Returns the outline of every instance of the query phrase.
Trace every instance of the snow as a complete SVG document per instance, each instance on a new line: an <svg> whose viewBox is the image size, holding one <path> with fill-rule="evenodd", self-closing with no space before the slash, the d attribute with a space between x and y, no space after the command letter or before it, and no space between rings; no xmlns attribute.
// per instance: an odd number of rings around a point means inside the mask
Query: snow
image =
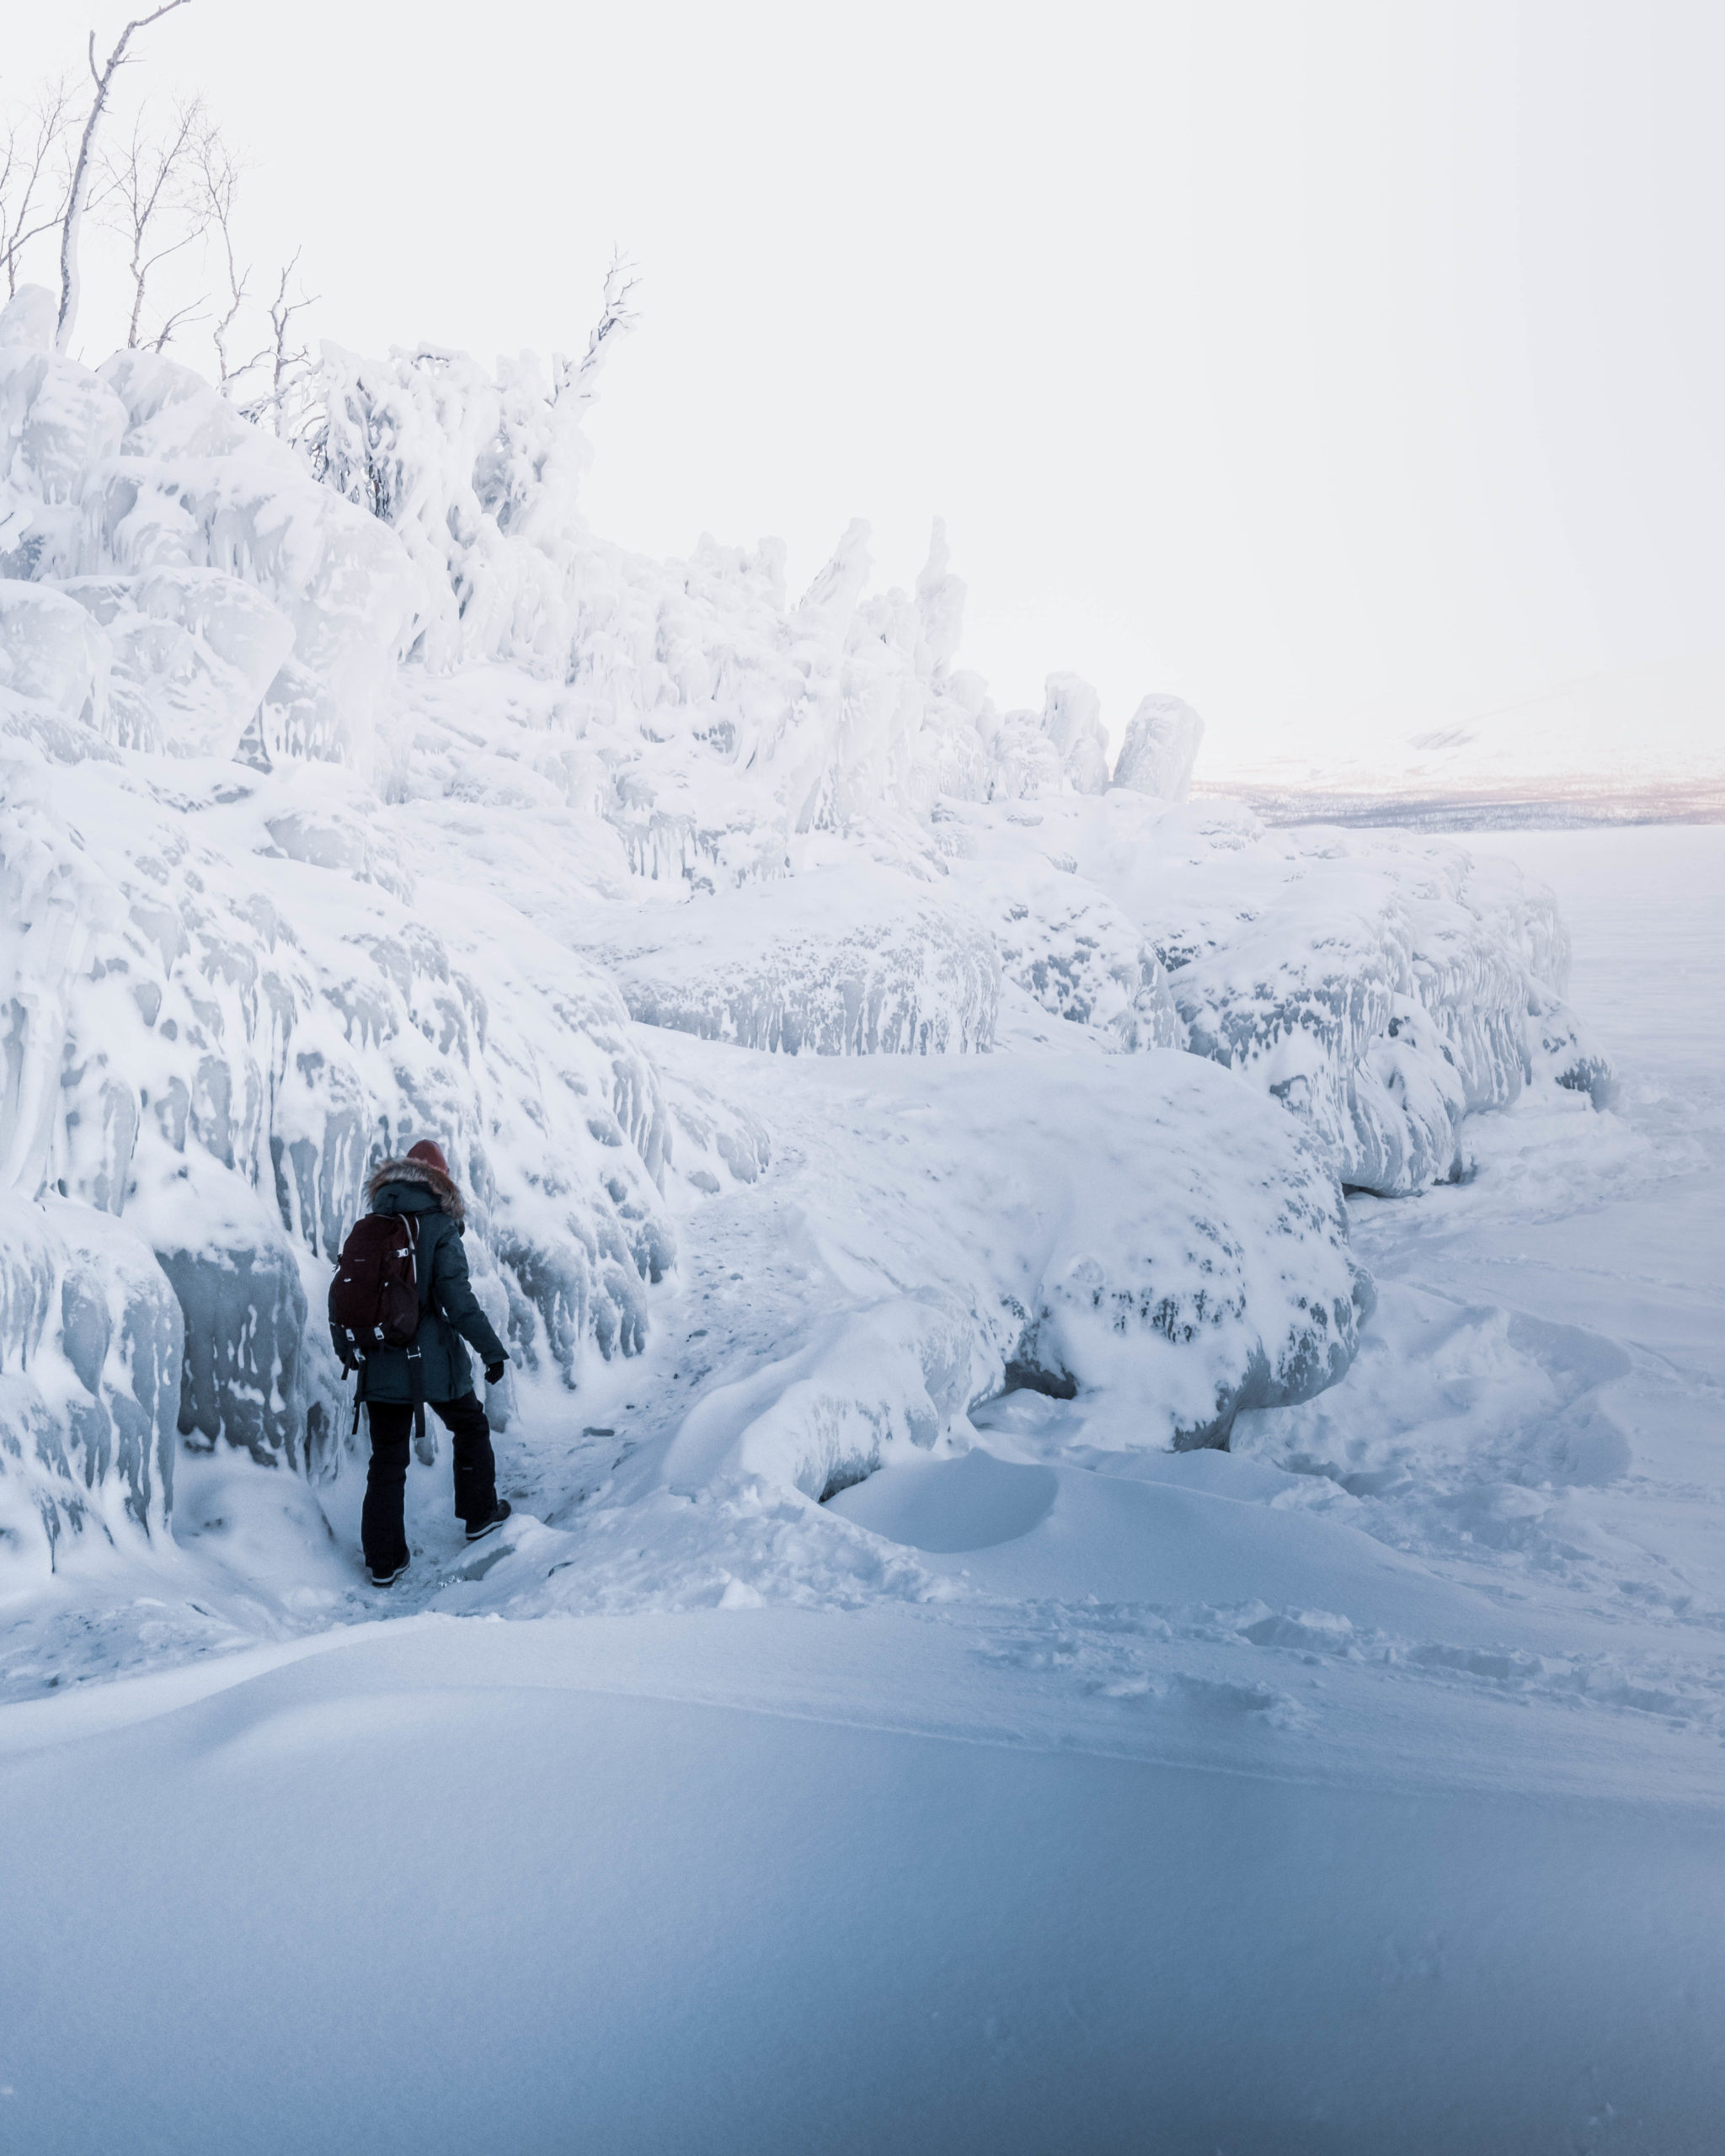
<svg viewBox="0 0 1725 2156"><path fill-rule="evenodd" d="M272 2149L288 2119L298 2147L648 2147L1031 2149L1246 2147L1706 2147L1712 2121L1717 1831L1701 1805L1640 1807L1632 1837L1611 1802L1455 1785L1440 1790L1266 1775L1263 1757L1300 1746L1262 1698L1195 1679L1168 1699L1097 1694L1090 1716L1040 1713L1017 1671L902 1617L857 1636L843 1619L747 1609L694 1618L484 1627L434 1618L348 1635L336 1652L227 1666L219 1690L157 1694L131 1721L79 1726L90 1796L77 1814L55 1810L56 1756L14 1709L3 1781L32 1828L30 1869L6 1858L8 1910L32 1951L1 1972L11 2119L26 2145L56 2151L99 2145L122 2095L130 2148ZM1236 1751L1259 1771L1206 1772L1179 1753ZM259 2041L260 2006L291 2000L291 2032ZM1519 1757L1529 1717L1500 1710L1492 1733ZM44 2052L103 2066L46 2081Z"/></svg>
<svg viewBox="0 0 1725 2156"><path fill-rule="evenodd" d="M680 1488L657 1350L585 1391L590 1437L510 1430L504 1481L531 1516L472 1553L447 1516L446 1465L412 1470L415 1592L385 1606L355 1583L352 1483L312 1487L228 1451L182 1460L174 1547L153 1572L118 1556L12 1602L0 1736L9 1954L0 1961L0 2097L21 2146L155 2149L299 2147L594 2147L1087 2148L1709 2149L1722 2067L1720 1561L1720 1172L1725 1156L1717 938L1725 841L1700 830L1518 836L1574 922L1577 983L1623 1074L1615 1111L1550 1084L1476 1123L1477 1175L1410 1202L1349 1201L1380 1295L1348 1377L1306 1404L1242 1413L1229 1452L1167 1453L1133 1442L1131 1395L1008 1393L975 1415L975 1447L916 1449L821 1507L768 1474ZM685 1387L764 1368L809 1262L738 1188L690 1212L676 1292L707 1324L667 1325ZM665 1088L673 1114L696 1081L748 1052L683 1036ZM764 1070L852 1095L855 1062L776 1058ZM287 1998L293 2034L259 2041L259 2001ZM803 1176L798 1127L760 1181ZM905 1097L912 1058L879 1067ZM1097 1059L1127 1076L1156 1057Z"/></svg>
<svg viewBox="0 0 1725 2156"><path fill-rule="evenodd" d="M93 372L42 351L27 296L0 319L0 2119L30 2148L296 2147L1117 2148L1706 2148L1719 2085L1719 1486L1720 842L1712 830L1515 837L1511 860L1408 832L1280 829L1190 792L1197 714L1147 697L1111 771L1095 691L1052 673L1041 710L1000 712L956 659L964 600L938 527L915 590L871 594L863 526L796 598L774 542L645 562L582 523L580 391L562 365L327 352L302 457L169 362L131 354ZM364 1451L315 1312L371 1163L431 1134L469 1192L474 1285L512 1351L490 1407L511 1522L469 1551L433 1444L409 1472L410 1574L384 1599L356 1562Z"/></svg>

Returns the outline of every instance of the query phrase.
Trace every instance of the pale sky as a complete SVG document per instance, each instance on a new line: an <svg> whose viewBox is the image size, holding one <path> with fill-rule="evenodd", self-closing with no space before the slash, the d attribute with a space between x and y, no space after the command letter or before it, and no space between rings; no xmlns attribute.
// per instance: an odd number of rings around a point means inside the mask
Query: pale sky
<svg viewBox="0 0 1725 2156"><path fill-rule="evenodd" d="M478 352L583 345L613 239L640 264L643 321L604 376L586 512L601 532L655 554L779 533L806 579L854 515L873 523L879 583L912 579L937 513L971 592L964 654L1005 703L1039 703L1044 674L1070 667L1097 682L1115 735L1144 691L1174 690L1207 715L1213 759L1446 724L1599 671L1718 658L1725 550L1725 319L1717 227L1725 196L1725 8L1650 0L1263 0L1263 4L713 4L347 0L197 0L147 34L128 93L200 90L254 162L247 207L260 258L303 242L318 333L365 350L427 339ZM4 90L15 94L130 10L7 0Z"/></svg>

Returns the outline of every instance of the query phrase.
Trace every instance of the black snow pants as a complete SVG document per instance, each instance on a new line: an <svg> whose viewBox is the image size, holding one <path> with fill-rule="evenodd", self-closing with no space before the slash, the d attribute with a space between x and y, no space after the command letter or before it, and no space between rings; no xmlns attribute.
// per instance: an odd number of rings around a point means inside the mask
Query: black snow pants
<svg viewBox="0 0 1725 2156"><path fill-rule="evenodd" d="M361 1519L361 1541L366 1564L374 1572L387 1572L407 1561L409 1554L404 1529L404 1490L409 1458L413 1409L408 1402L367 1401L371 1454ZM471 1390L456 1401L427 1404L451 1431L453 1443L455 1512L469 1526L489 1518L496 1505L495 1466L488 1419Z"/></svg>

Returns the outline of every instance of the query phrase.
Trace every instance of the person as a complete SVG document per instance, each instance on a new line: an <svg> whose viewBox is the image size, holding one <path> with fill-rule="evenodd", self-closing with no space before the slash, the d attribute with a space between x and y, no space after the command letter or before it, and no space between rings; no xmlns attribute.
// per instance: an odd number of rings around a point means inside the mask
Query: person
<svg viewBox="0 0 1725 2156"><path fill-rule="evenodd" d="M422 1313L414 1344L420 1358L421 1396L451 1432L455 1508L472 1543L494 1532L510 1517L511 1508L496 1492L494 1459L487 1417L476 1396L464 1339L479 1353L489 1385L500 1382L508 1354L473 1293L463 1245L465 1203L441 1147L429 1139L414 1144L405 1158L385 1161L369 1177L366 1194L373 1214L411 1216L415 1233L415 1267ZM360 1524L363 1554L375 1587L392 1586L408 1569L410 1556L404 1526L404 1494L414 1415L414 1393L408 1349L378 1345L366 1353L362 1380L372 1448ZM331 1315L338 1353L345 1361L349 1353Z"/></svg>

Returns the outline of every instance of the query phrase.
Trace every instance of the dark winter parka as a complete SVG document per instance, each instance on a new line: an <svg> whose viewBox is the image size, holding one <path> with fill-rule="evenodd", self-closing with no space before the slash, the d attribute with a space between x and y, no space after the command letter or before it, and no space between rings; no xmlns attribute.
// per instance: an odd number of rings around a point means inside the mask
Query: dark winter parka
<svg viewBox="0 0 1725 2156"><path fill-rule="evenodd" d="M416 1264L422 1314L415 1341L421 1357L424 1398L433 1402L457 1400L473 1390L472 1368L461 1337L472 1344L484 1365L505 1359L505 1350L473 1293L463 1245L464 1207L458 1185L430 1164L414 1160L384 1162L370 1177L366 1192L373 1214L412 1215L417 1233ZM412 1398L407 1351L379 1347L367 1352L365 1390L367 1399L405 1404Z"/></svg>

